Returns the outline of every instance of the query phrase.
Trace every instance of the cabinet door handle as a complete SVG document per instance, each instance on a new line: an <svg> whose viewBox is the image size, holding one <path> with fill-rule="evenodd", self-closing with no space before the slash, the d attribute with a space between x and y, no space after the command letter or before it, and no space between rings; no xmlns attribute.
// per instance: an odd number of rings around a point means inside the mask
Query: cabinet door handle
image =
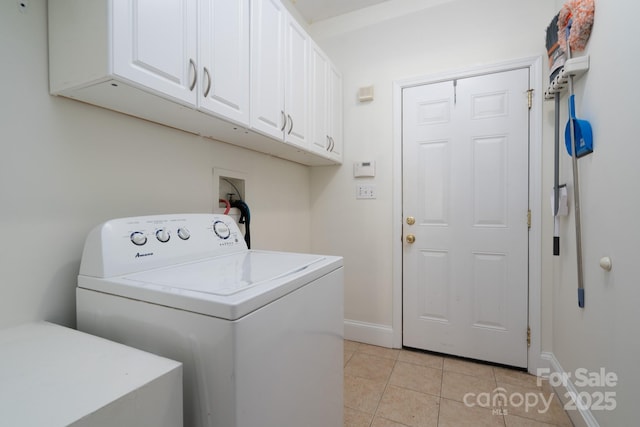
<svg viewBox="0 0 640 427"><path fill-rule="evenodd" d="M191 69L192 69L193 73L193 79L189 87L189 90L192 91L194 90L197 80L197 68L195 63L193 59L190 59L189 61Z"/></svg>
<svg viewBox="0 0 640 427"><path fill-rule="evenodd" d="M329 136L327 134L326 138L327 142L325 150L330 152L331 148L331 140Z"/></svg>
<svg viewBox="0 0 640 427"><path fill-rule="evenodd" d="M211 87L212 80L209 72L207 68L205 66L204 68L204 73L206 76L207 80L207 84L206 88L204 92L204 97L207 98Z"/></svg>
<svg viewBox="0 0 640 427"><path fill-rule="evenodd" d="M288 114L287 113L287 117L290 123L290 127L288 133L290 135L292 131L293 127L293 121L292 117Z"/></svg>
<svg viewBox="0 0 640 427"><path fill-rule="evenodd" d="M335 142L333 138L331 137L329 137L330 142L330 146L329 151L332 152L333 152L333 151L335 147Z"/></svg>
<svg viewBox="0 0 640 427"><path fill-rule="evenodd" d="M284 130L286 127L287 122L287 118L284 112L284 111L281 110L281 114L283 123L281 129L282 132L284 132Z"/></svg>

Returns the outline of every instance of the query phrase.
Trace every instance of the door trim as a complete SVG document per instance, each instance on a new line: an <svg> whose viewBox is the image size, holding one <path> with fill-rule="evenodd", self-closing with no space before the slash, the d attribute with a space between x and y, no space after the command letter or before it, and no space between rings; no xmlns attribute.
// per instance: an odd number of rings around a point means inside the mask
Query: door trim
<svg viewBox="0 0 640 427"><path fill-rule="evenodd" d="M541 284L542 192L541 186L542 176L542 57L536 56L502 62L494 64L467 68L395 81L393 83L393 196L393 243L392 252L393 262L392 295L393 313L392 317L393 339L393 347L402 348L402 180L402 90L409 87L434 83L521 68L530 68L530 86L534 91L533 103L530 114L529 181L529 205L532 212L531 228L529 234L529 266L528 319L531 330L531 344L528 350L528 371L535 374L537 368L548 365L541 358Z"/></svg>

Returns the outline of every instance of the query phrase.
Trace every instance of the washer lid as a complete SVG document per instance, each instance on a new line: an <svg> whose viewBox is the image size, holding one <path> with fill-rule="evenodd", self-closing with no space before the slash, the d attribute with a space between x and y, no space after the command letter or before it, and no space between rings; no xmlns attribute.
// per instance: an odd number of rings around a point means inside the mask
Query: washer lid
<svg viewBox="0 0 640 427"><path fill-rule="evenodd" d="M263 282L278 279L301 272L316 263L323 261L326 257L318 255L289 253L249 251L192 262L170 267L126 275L123 279L145 284L165 286L170 288L194 291L212 295L229 296L246 290Z"/></svg>

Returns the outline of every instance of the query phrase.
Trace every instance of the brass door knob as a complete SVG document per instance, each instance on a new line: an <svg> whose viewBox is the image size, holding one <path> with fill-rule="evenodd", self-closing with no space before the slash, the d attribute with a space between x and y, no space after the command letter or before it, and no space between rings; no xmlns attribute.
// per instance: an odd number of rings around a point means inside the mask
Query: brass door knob
<svg viewBox="0 0 640 427"><path fill-rule="evenodd" d="M414 225L415 223L415 217L411 216L410 216L406 218L406 223L409 225Z"/></svg>
<svg viewBox="0 0 640 427"><path fill-rule="evenodd" d="M413 244L415 241L415 235L411 234L408 234L406 237L406 242L410 244Z"/></svg>

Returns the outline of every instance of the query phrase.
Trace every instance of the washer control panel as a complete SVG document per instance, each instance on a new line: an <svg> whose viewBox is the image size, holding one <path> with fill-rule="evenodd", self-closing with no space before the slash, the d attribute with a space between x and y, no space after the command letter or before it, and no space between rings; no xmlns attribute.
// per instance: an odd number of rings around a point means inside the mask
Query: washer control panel
<svg viewBox="0 0 640 427"><path fill-rule="evenodd" d="M184 241L191 239L191 233L187 225L178 219L174 220L162 220L149 217L148 221L130 221L129 225L135 225L131 230L129 237L132 244L136 246L143 246L156 241L160 243L169 243L173 235ZM239 238L240 232L236 224L230 217L222 215L214 215L209 221L207 229L213 232L211 243L215 245L224 246L239 244Z"/></svg>
<svg viewBox="0 0 640 427"><path fill-rule="evenodd" d="M182 262L247 250L244 238L238 226L230 216L214 214L186 214L182 215L163 215L113 219L93 229L87 238L82 258L80 273L96 277L108 277L153 268L171 265Z"/></svg>

